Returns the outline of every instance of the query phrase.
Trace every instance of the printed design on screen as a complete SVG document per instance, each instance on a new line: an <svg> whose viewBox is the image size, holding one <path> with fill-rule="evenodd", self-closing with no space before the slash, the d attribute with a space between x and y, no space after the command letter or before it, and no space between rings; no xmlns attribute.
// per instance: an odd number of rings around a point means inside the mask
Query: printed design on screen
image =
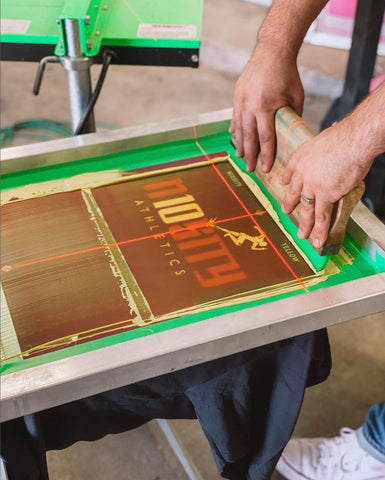
<svg viewBox="0 0 385 480"><path fill-rule="evenodd" d="M107 172L100 172L103 184L94 176L91 185L87 176L75 178L76 188L71 188L71 178L56 184L27 192L10 192L10 200L2 206L2 290L7 306L2 327L2 359L18 356L28 357L100 337L207 310L266 298L317 283L325 278L323 272L315 273L285 233L267 212L256 194L256 187L248 185L248 178L223 152L210 155L210 159L199 157L112 175L113 180L106 182ZM55 194L45 194L52 188Z"/></svg>

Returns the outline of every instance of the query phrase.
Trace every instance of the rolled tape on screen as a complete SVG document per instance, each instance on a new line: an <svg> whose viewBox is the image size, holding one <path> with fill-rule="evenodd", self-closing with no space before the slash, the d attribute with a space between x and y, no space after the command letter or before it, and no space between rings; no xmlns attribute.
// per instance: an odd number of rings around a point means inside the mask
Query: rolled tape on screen
<svg viewBox="0 0 385 480"><path fill-rule="evenodd" d="M294 151L298 149L302 144L312 139L316 135L309 127L290 107L286 106L278 110L275 117L276 141L276 156L272 168L269 173L263 173L261 166L261 162L257 162L255 173L271 195L280 205L288 187L279 183L279 177L284 173L287 163ZM365 189L364 181L360 183L334 205L331 224L326 242L321 248L314 248L318 254L323 256L328 254L335 255L339 252L345 235L348 220L354 208L361 198ZM298 227L300 218L301 204L299 204L289 216L295 225ZM308 240L312 245L312 235ZM237 140L233 138L233 144Z"/></svg>

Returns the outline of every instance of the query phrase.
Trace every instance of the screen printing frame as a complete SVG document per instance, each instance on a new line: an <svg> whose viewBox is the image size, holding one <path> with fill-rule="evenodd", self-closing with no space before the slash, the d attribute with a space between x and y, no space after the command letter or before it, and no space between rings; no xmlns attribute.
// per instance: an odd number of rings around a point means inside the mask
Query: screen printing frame
<svg viewBox="0 0 385 480"><path fill-rule="evenodd" d="M337 285L260 305L208 319L195 324L190 324L59 360L2 376L1 383L1 422L125 385L290 337L368 315L385 311L385 272ZM231 109L194 116L190 119L179 119L158 123L93 134L3 150L1 164L3 173L10 173L110 154L158 144L207 136L227 130L231 116ZM379 253L384 256L385 244L385 227L361 202L356 208L348 225L348 231L359 245L373 258Z"/></svg>

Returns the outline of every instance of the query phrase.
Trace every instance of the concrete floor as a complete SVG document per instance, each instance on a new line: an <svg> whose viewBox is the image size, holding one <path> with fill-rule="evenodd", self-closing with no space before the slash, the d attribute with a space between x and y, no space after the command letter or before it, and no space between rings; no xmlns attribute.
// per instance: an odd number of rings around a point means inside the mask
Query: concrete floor
<svg viewBox="0 0 385 480"><path fill-rule="evenodd" d="M121 127L230 107L234 82L254 45L257 30L266 13L266 8L237 0L205 0L200 68L196 70L158 67L111 67L96 108L96 117L99 128L113 125ZM334 365L330 378L324 384L308 389L295 434L302 436L334 436L342 426L358 427L362 423L366 410L372 404L385 399L385 312L372 317L359 319L329 329ZM187 477L156 423L156 421L133 431L108 437L93 443L80 442L64 451L48 453L49 468L52 480L76 480L110 478L116 480L183 480ZM45 119L53 121L70 121L65 74L60 66L48 65L40 95L34 98L31 92L37 65L28 63L1 63L1 119L2 127L27 119ZM341 88L346 66L347 52L304 44L299 57L299 63L308 95L306 101L304 117L316 131L331 102L331 94ZM208 444L197 422L187 420L171 422L200 473L202 479L214 480L219 478ZM385 63L382 57L377 64L378 71L385 71ZM93 67L93 77L97 78L99 67ZM273 480L282 478L275 472ZM27 141L19 138L18 143Z"/></svg>

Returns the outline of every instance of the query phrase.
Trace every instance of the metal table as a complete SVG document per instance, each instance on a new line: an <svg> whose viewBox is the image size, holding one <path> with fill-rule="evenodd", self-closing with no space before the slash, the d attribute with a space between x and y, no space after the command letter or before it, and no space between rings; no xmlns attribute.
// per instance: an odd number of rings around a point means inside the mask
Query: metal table
<svg viewBox="0 0 385 480"><path fill-rule="evenodd" d="M3 375L1 382L1 422L128 384L293 336L385 310L385 271L345 283L267 303L165 331L16 372ZM193 123L199 138L227 130L231 116L230 109L197 116L191 119L182 119L118 130L101 134L97 133L22 147L9 148L2 152L2 173L16 172L103 155L174 141L194 139ZM348 225L348 231L361 248L373 259L385 259L385 226L362 204L358 204Z"/></svg>

